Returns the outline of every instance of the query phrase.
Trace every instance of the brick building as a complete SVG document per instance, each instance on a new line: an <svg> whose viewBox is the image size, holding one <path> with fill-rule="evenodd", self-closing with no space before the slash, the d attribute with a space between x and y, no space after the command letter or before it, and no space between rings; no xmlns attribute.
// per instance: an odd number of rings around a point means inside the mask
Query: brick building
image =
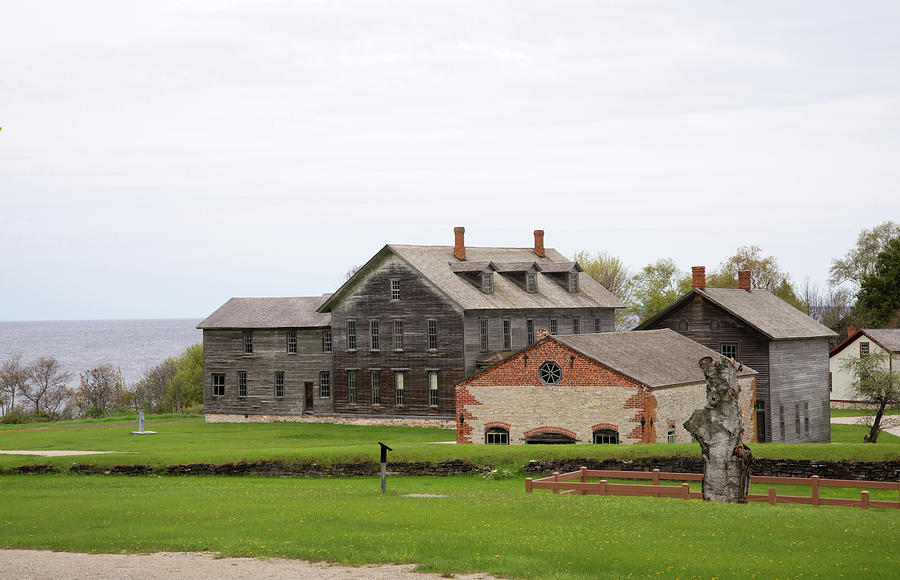
<svg viewBox="0 0 900 580"><path fill-rule="evenodd" d="M604 443L691 442L691 436L682 426L693 411L706 405L705 378L697 362L705 356L716 357L717 353L670 330L618 333L548 336L456 385L457 443ZM754 440L756 428L754 406L756 371L745 366L738 374L745 443Z"/></svg>

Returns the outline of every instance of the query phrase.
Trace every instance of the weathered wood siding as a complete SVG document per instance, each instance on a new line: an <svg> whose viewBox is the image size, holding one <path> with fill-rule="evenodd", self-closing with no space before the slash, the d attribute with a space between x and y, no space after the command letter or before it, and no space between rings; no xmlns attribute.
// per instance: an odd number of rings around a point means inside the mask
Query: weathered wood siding
<svg viewBox="0 0 900 580"><path fill-rule="evenodd" d="M331 354L322 352L321 342L322 329L244 329L253 331L253 353L244 353L243 330L203 330L204 372L204 413L247 414L301 414L305 403L304 382L312 382L318 400L320 371L331 371L332 363ZM215 372L225 374L225 396L213 397L212 376ZM284 371L284 397L275 397L275 371ZM290 330L297 330L297 354L288 353L286 334ZM238 397L238 371L247 372L247 397ZM332 408L330 399L315 402L315 411L328 412Z"/></svg>
<svg viewBox="0 0 900 580"><path fill-rule="evenodd" d="M830 442L830 409L828 371L829 359L828 339L774 341L769 344L770 357L771 405L773 412L773 434L772 441L792 443L815 442ZM785 422L784 437L781 436L780 411L783 405Z"/></svg>
<svg viewBox="0 0 900 580"><path fill-rule="evenodd" d="M737 344L736 359L758 372L756 386L756 399L765 403L765 425L757 425L760 430L765 429L765 441L772 441L772 405L770 395L769 340L756 330L747 326L728 312L710 303L698 296L694 296L691 300L654 323L650 329L669 328L719 353L723 344Z"/></svg>
<svg viewBox="0 0 900 580"><path fill-rule="evenodd" d="M384 416L431 415L448 418L455 415L454 385L464 378L463 339L463 313L438 290L396 257L388 256L355 286L332 312L334 363L333 384L335 413L372 414ZM370 376L372 370L379 370L381 375L381 405L372 404ZM429 406L428 371L438 371L438 406ZM404 372L404 405L395 405L394 372L398 370ZM393 320L403 321L403 351L395 351L393 343ZM350 404L347 374L350 369L357 371L357 404ZM437 331L437 349L427 349L427 322L435 319ZM379 321L380 349L371 350L370 321L374 319ZM348 349L347 322L350 318L356 321L357 349ZM391 280L398 280L400 287L400 300L391 300Z"/></svg>
<svg viewBox="0 0 900 580"><path fill-rule="evenodd" d="M527 346L527 320L533 320L536 335L542 331L549 331L551 317L558 320L558 334L573 334L573 318L580 318L580 334L592 333L594 329L594 318L600 319L601 332L611 332L615 331L614 308L600 308L598 309L520 310L467 311L465 315L465 334L464 338L465 358L465 377L470 376L479 370L475 367L477 361L495 353L504 351L503 336L503 320L509 320L511 329L511 351L518 351ZM488 320L488 350L481 349L481 320Z"/></svg>

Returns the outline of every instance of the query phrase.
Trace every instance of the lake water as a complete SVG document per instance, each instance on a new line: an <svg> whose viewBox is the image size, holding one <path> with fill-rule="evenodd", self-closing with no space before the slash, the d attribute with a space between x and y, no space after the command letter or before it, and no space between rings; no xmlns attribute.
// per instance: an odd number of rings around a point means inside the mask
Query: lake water
<svg viewBox="0 0 900 580"><path fill-rule="evenodd" d="M77 386L79 373L103 364L111 364L120 368L127 384L135 383L146 370L168 357L182 353L187 346L202 342L202 332L195 328L200 319L153 319L149 320L46 321L0 322L0 362L15 353L21 354L23 363L27 363L41 356L54 356L64 369L72 372L73 376L70 386Z"/></svg>

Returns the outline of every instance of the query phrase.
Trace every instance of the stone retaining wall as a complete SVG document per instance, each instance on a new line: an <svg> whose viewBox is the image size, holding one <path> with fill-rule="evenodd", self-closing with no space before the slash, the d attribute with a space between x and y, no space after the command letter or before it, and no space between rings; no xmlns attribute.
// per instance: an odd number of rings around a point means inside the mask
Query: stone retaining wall
<svg viewBox="0 0 900 580"><path fill-rule="evenodd" d="M217 465L204 463L162 466L136 465L100 465L74 464L64 467L46 464L30 465L0 469L0 475L68 473L90 475L174 476L208 475L225 476L303 477L336 477L376 475L380 473L380 463L365 461L333 464L327 466L309 462L286 462L278 460L261 460ZM754 459L751 474L785 477L806 477L817 475L822 478L876 481L900 481L900 461L870 462L844 462L771 459ZM595 460L582 458L530 462L523 469L527 475L548 475L555 471L562 472L577 471L582 465L591 469L635 471L648 471L653 470L686 473L702 473L702 459L698 457L682 457L660 458L652 458ZM388 462L389 475L442 476L481 473L492 469L493 465L476 465L468 461L459 459L439 462Z"/></svg>
<svg viewBox="0 0 900 580"><path fill-rule="evenodd" d="M325 415L308 415L242 414L224 414L206 413L205 418L205 423L257 423L290 422L323 423L350 425L377 426L428 427L432 428L455 429L456 425L455 419L434 419L418 417L365 417Z"/></svg>

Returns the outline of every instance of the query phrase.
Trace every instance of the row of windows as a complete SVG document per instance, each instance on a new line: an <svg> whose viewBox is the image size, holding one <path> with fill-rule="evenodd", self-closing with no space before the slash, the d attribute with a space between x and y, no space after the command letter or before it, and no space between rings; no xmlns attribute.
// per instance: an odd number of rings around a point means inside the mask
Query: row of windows
<svg viewBox="0 0 900 580"><path fill-rule="evenodd" d="M486 352L490 350L488 326L488 319L480 319L480 352ZM511 322L508 318L502 321L503 326L502 330L503 350L512 350ZM536 339L534 320L526 319L526 341L529 346L535 343ZM559 332L559 319L555 317L549 319L549 333L556 336ZM571 324L572 334L581 334L581 318L573 318ZM601 318L593 318L593 333L601 333Z"/></svg>
<svg viewBox="0 0 900 580"><path fill-rule="evenodd" d="M485 430L485 444L509 444L509 430L497 427L493 427ZM618 432L610 429L601 429L593 432L591 441L595 444L619 444L619 436ZM670 426L667 431L667 439L668 443L675 443L675 428ZM574 443L574 439L570 442Z"/></svg>
<svg viewBox="0 0 900 580"><path fill-rule="evenodd" d="M809 406L808 401L794 403L794 420L795 434L799 435L801 432L801 424L804 435L809 435L810 431ZM779 428L781 439L784 440L786 431L785 410L784 405L779 405Z"/></svg>
<svg viewBox="0 0 900 580"><path fill-rule="evenodd" d="M286 352L290 354L296 354L298 351L297 331L286 331L285 336ZM244 331L242 335L242 345L244 353L251 354L254 352L254 335L253 331ZM331 330L326 330L322 332L322 352L332 352L331 339Z"/></svg>
<svg viewBox="0 0 900 580"><path fill-rule="evenodd" d="M370 370L369 374L370 382L371 404L376 405L382 404L381 370ZM405 404L405 371L393 371L394 383L394 404L398 406ZM358 370L347 370L348 404L358 404ZM438 371L427 371L429 406L438 406Z"/></svg>
<svg viewBox="0 0 900 580"><path fill-rule="evenodd" d="M481 275L481 292L487 294L492 294L494 289L493 276L493 272L483 272ZM538 289L537 272L526 272L526 293L537 293ZM578 291L578 287L579 276L577 272L570 272L568 276L568 286L567 288L570 293L574 293Z"/></svg>
<svg viewBox="0 0 900 580"><path fill-rule="evenodd" d="M225 373L212 373L212 395L218 397L225 396L226 390L226 386ZM274 371L273 392L275 397L280 398L284 396L285 381L283 371ZM248 383L248 376L246 371L237 371L238 397L247 397Z"/></svg>
<svg viewBox="0 0 900 580"><path fill-rule="evenodd" d="M380 321L376 319L369 319L369 350L381 350L381 342ZM391 343L394 350L403 350L404 320L394 319L391 325L392 332ZM355 319L348 319L346 324L347 332L347 350L358 350L357 322ZM427 334L428 348L433 350L437 349L437 321L433 319L427 319ZM331 337L329 331L328 336L328 346L327 350L323 347L324 352L331 352Z"/></svg>

